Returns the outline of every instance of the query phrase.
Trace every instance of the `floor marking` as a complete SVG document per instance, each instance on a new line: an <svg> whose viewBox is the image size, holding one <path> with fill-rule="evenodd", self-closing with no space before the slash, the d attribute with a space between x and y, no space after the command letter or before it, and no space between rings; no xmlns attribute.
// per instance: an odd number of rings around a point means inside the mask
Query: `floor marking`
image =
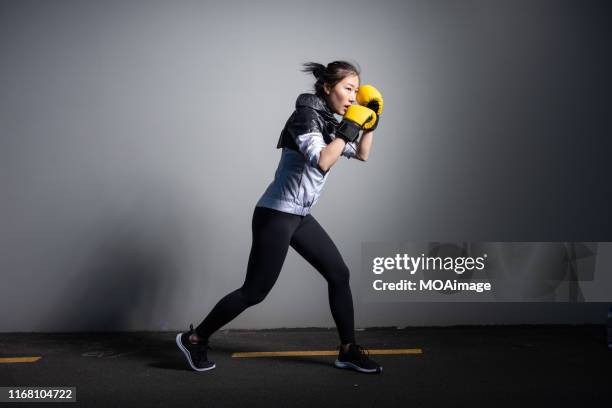
<svg viewBox="0 0 612 408"><path fill-rule="evenodd" d="M237 352L232 354L232 357L259 357L282 356L338 356L338 350L331 351L323 350L319 351L283 351L261 352ZM394 355L417 354L422 354L422 349L418 348L414 348L410 349L367 349L369 355Z"/></svg>
<svg viewBox="0 0 612 408"><path fill-rule="evenodd" d="M43 357L35 356L33 357L14 357L0 358L0 363L28 363L35 362L41 359Z"/></svg>

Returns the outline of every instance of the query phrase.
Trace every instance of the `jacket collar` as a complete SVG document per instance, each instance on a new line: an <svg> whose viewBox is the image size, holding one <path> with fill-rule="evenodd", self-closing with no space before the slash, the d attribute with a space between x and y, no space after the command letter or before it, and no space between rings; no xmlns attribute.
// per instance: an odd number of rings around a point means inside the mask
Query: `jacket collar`
<svg viewBox="0 0 612 408"><path fill-rule="evenodd" d="M299 95L296 101L296 109L303 106L310 107L316 110L322 114L327 120L332 120L336 121L333 113L328 106L324 99L315 94L308 93L304 93Z"/></svg>

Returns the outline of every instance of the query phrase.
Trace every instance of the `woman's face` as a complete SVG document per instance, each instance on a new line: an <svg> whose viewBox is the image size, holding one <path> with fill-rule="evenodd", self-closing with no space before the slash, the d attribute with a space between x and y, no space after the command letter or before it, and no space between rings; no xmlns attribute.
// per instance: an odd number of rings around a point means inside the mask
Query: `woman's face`
<svg viewBox="0 0 612 408"><path fill-rule="evenodd" d="M324 91L326 95L327 103L333 112L339 115L344 115L349 106L355 102L359 84L359 76L352 74L347 76L338 83L331 89L328 84L324 84Z"/></svg>

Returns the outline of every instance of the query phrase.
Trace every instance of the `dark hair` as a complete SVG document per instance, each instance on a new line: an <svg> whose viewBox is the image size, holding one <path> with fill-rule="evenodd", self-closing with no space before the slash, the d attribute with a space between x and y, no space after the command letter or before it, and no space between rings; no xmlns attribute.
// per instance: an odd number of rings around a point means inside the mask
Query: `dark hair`
<svg viewBox="0 0 612 408"><path fill-rule="evenodd" d="M346 61L334 61L325 66L319 63L312 62L304 63L303 66L302 72L309 72L313 74L317 80L314 85L314 89L316 94L322 97L325 96L323 85L326 83L332 88L344 78L350 75L360 75L360 70L357 64L353 64Z"/></svg>

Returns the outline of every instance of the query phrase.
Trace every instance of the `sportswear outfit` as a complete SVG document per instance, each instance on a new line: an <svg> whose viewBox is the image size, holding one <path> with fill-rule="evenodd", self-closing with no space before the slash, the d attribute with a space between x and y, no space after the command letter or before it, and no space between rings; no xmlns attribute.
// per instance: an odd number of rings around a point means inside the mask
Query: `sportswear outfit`
<svg viewBox="0 0 612 408"><path fill-rule="evenodd" d="M308 215L311 208L318 200L322 189L330 173L331 169L324 173L319 169L318 164L321 150L335 138L335 132L339 124L323 99L314 94L301 94L296 100L296 109L289 118L280 136L277 148L282 148L281 158L273 181L268 187L256 205L298 215ZM355 157L357 150L356 144L352 142L346 144L342 155L348 158Z"/></svg>
<svg viewBox="0 0 612 408"><path fill-rule="evenodd" d="M262 302L277 281L290 245L327 280L330 308L342 343L355 343L353 303L349 282L349 270L332 240L323 228L310 213L312 206L317 202L330 171L322 172L318 165L321 150L335 138L335 132L339 124L323 98L313 94L300 94L296 102L296 109L287 121L281 133L277 147L282 149L281 157L274 178L255 206L252 221L252 245L248 261L246 277L242 286L222 298L194 331L199 337L206 339L249 307ZM357 149L356 143L347 143L341 155L350 158L355 157ZM177 343L192 365L184 338L189 333L178 333ZM363 358L363 352L350 349L350 353ZM353 368L343 363L339 364L337 359L336 367ZM210 361L201 367L208 369Z"/></svg>

